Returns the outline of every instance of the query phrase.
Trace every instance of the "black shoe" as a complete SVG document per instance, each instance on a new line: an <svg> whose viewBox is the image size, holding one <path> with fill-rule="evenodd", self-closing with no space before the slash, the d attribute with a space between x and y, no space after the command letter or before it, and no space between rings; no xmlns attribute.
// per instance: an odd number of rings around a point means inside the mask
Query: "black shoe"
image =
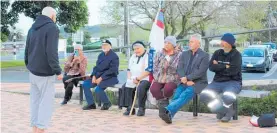
<svg viewBox="0 0 277 133"><path fill-rule="evenodd" d="M107 110L111 107L111 103L104 103L102 107L101 106L101 110Z"/></svg>
<svg viewBox="0 0 277 133"><path fill-rule="evenodd" d="M172 122L172 121L169 111L165 108L161 110L164 112L161 112L161 114L160 118L166 122L167 124L171 124Z"/></svg>
<svg viewBox="0 0 277 133"><path fill-rule="evenodd" d="M67 100L63 100L63 102L61 102L61 105L63 105L67 104L68 101Z"/></svg>
<svg viewBox="0 0 277 133"><path fill-rule="evenodd" d="M131 108L127 108L125 112L124 111L123 115L128 116L130 113ZM136 113L135 107L132 112L132 115L135 115Z"/></svg>
<svg viewBox="0 0 277 133"><path fill-rule="evenodd" d="M216 116L217 119L220 120L225 116L223 113L217 113Z"/></svg>
<svg viewBox="0 0 277 133"><path fill-rule="evenodd" d="M229 107L226 114L221 120L221 122L229 122L233 116L234 116L235 112L232 107L231 105L230 109Z"/></svg>
<svg viewBox="0 0 277 133"><path fill-rule="evenodd" d="M160 119L161 117L165 111L164 109L167 105L168 107L169 101L168 99L163 99L158 101L159 111L159 115Z"/></svg>
<svg viewBox="0 0 277 133"><path fill-rule="evenodd" d="M145 108L139 108L138 113L137 111L137 116L144 116L145 114Z"/></svg>
<svg viewBox="0 0 277 133"><path fill-rule="evenodd" d="M82 108L83 110L87 110L96 109L96 105L94 104L90 104L92 105L87 105Z"/></svg>

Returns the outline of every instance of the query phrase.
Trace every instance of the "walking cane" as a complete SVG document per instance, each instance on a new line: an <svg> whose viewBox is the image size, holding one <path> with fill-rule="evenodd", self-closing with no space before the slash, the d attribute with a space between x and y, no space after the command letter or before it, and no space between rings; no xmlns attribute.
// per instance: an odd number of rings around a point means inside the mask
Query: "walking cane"
<svg viewBox="0 0 277 133"><path fill-rule="evenodd" d="M136 101L137 95L137 89L140 83L140 80L136 88L135 93L134 99L132 104L131 109L129 115L130 117L132 115L133 109Z"/></svg>

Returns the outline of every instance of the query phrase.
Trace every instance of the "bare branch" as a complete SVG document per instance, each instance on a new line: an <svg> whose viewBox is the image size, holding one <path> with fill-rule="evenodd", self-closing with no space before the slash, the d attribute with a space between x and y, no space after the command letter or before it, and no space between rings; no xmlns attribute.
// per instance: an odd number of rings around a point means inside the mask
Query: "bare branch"
<svg viewBox="0 0 277 133"><path fill-rule="evenodd" d="M133 20L131 20L131 23L133 23L140 28L144 30L148 31L152 30L150 28L146 28L142 26L138 23Z"/></svg>

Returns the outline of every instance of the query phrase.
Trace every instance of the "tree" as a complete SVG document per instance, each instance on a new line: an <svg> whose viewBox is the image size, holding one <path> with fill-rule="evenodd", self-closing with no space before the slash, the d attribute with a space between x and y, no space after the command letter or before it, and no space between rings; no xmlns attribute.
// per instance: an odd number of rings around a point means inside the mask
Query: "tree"
<svg viewBox="0 0 277 133"><path fill-rule="evenodd" d="M88 23L88 17L89 13L88 12L88 8L85 2L86 1L16 1L12 4L12 8L11 13L14 14L24 13L25 15L34 19L35 20L37 16L41 14L41 10L46 6L50 6L56 9L57 11L57 21L58 25L63 26L65 26L65 30L67 33L71 33L75 32L81 27Z"/></svg>
<svg viewBox="0 0 277 133"><path fill-rule="evenodd" d="M191 31L201 23L205 23L213 19L216 13L220 12L224 6L226 9L226 2L221 1L217 2L199 1L193 0L195 1L165 1L163 9L165 16L165 35L176 35L177 39L181 39L185 37ZM136 25L144 30L150 31L153 20L154 21L157 11L159 8L159 1L129 1L130 17L130 22ZM123 19L123 11L120 7L120 2L113 2L104 7L103 8L103 15L106 19L112 23L121 23ZM112 13L116 13L112 15Z"/></svg>
<svg viewBox="0 0 277 133"><path fill-rule="evenodd" d="M18 21L18 14L15 14L11 12L8 12L7 10L10 4L9 1L1 1L1 35L2 37L2 35L5 37L1 38L3 37L0 38L2 39L6 39L9 35L10 34L9 27L9 26L13 26L15 23L15 21ZM5 40L2 40L3 41Z"/></svg>
<svg viewBox="0 0 277 133"><path fill-rule="evenodd" d="M72 46L73 44L72 37L69 37L67 40L67 44L68 46Z"/></svg>
<svg viewBox="0 0 277 133"><path fill-rule="evenodd" d="M1 42L6 42L8 39L7 35L2 33L1 34Z"/></svg>
<svg viewBox="0 0 277 133"><path fill-rule="evenodd" d="M82 45L85 45L92 42L90 40L91 36L90 33L86 31L84 33L84 40Z"/></svg>

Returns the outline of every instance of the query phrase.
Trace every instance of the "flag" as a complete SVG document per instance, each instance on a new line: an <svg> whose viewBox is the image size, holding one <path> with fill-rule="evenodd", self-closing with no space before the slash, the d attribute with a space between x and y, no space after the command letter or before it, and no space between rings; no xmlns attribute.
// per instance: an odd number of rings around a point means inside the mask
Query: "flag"
<svg viewBox="0 0 277 133"><path fill-rule="evenodd" d="M154 23L153 23L149 38L150 47L148 59L148 68L146 70L152 73L149 76L149 81L151 82L153 80L153 76L152 71L153 73L153 64L154 60L155 52L158 52L162 50L164 46L164 13L162 9L163 5L163 1L161 1L158 13L157 14Z"/></svg>
<svg viewBox="0 0 277 133"><path fill-rule="evenodd" d="M153 23L149 38L149 41L151 48L155 49L156 52L161 51L163 49L164 45L164 26L165 28L164 21L164 13L162 9L163 5L163 1L161 1L158 13L157 13L154 23Z"/></svg>

